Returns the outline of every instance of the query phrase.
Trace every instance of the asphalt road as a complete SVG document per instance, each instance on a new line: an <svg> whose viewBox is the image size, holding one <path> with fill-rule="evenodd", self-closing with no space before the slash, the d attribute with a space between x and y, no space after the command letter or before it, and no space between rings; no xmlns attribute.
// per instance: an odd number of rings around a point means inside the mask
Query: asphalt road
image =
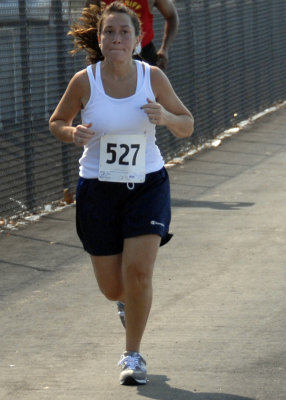
<svg viewBox="0 0 286 400"><path fill-rule="evenodd" d="M0 400L132 400L141 398L163 400L286 400L286 356L285 352L286 320L285 300L286 286L285 266L286 218L286 109L282 108L226 140L217 148L203 151L185 160L184 164L170 168L173 210L172 230L175 235L171 242L160 250L154 277L154 302L142 345L142 354L147 361L149 381L146 386L124 387L119 385L117 362L124 348L124 332L116 313L116 304L106 301L97 288L88 256L82 249L74 229L75 208L71 206L16 231L4 231L0 236L0 336Z"/></svg>

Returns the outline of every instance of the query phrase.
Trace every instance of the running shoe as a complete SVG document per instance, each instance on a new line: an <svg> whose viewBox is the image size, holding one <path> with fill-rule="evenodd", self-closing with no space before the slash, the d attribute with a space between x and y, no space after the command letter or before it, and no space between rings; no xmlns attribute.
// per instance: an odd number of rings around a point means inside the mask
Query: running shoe
<svg viewBox="0 0 286 400"><path fill-rule="evenodd" d="M120 318L122 324L125 329L125 303L121 302L122 301L117 301L117 306L118 314Z"/></svg>
<svg viewBox="0 0 286 400"><path fill-rule="evenodd" d="M118 364L121 368L120 379L120 385L141 385L146 384L147 380L147 374L146 363L142 356L138 352L126 351L122 355Z"/></svg>

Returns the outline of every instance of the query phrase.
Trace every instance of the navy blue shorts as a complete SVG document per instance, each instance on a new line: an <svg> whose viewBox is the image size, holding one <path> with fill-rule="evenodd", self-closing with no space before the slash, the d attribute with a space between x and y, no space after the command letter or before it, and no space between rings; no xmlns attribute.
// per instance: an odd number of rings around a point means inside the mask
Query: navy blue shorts
<svg viewBox="0 0 286 400"><path fill-rule="evenodd" d="M128 189L127 184L123 183L102 182L97 179L91 179L79 178L76 197L76 225L78 235L83 244L84 249L90 254L100 256L117 254L122 252L124 239L149 234L156 234L161 236L161 245L167 243L172 236L169 232L169 226L171 217L169 177L165 167L160 170L146 175L146 179L144 183L137 183L132 190Z"/></svg>

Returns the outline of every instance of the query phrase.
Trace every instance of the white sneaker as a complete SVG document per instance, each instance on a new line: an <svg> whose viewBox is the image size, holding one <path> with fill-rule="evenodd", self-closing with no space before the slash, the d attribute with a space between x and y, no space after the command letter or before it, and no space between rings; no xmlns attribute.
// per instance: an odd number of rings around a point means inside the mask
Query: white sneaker
<svg viewBox="0 0 286 400"><path fill-rule="evenodd" d="M121 368L120 379L120 385L138 385L146 384L147 380L147 375L146 362L140 354L141 353L129 351L125 351L122 356L118 364Z"/></svg>

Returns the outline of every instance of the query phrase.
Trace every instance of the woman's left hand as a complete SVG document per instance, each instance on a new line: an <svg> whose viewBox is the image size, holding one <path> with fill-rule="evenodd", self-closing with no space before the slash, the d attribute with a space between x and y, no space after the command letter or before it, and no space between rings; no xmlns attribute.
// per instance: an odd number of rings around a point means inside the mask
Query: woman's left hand
<svg viewBox="0 0 286 400"><path fill-rule="evenodd" d="M166 111L164 107L159 103L153 101L148 98L147 99L147 104L143 105L141 108L147 115L149 119L150 123L157 125L164 125L164 119Z"/></svg>

